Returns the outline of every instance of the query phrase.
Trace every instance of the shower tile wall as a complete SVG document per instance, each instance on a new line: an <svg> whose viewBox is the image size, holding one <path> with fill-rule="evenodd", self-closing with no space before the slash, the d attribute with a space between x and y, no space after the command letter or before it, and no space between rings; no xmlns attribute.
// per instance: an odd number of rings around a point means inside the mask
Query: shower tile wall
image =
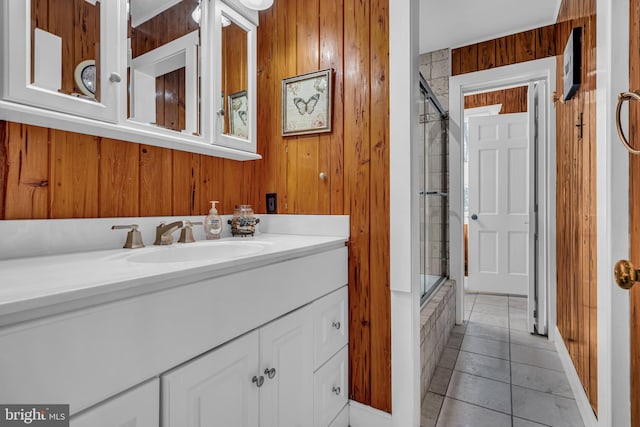
<svg viewBox="0 0 640 427"><path fill-rule="evenodd" d="M446 141L447 123L441 120L436 110L429 105L425 109L425 105L421 102L420 111L421 132L426 132L427 144L424 157L425 167L421 169L421 180L425 179L425 170L427 174L425 186L425 191L445 191L447 187L443 173L443 161L448 162ZM448 231L443 236L443 213L441 209L429 209L429 216L425 219L424 207L421 207L421 240L427 238L426 246L429 259L425 260L423 274L439 276L443 274L447 275L449 270L442 272L442 257L446 255L442 253L443 248L448 251ZM450 53L449 48L420 55L419 66L421 72L443 107L448 111L449 99L449 77L451 76ZM428 197L427 202L430 208L440 207L446 201L441 197ZM424 227L428 227L428 233L423 233ZM425 135L420 135L423 142Z"/></svg>

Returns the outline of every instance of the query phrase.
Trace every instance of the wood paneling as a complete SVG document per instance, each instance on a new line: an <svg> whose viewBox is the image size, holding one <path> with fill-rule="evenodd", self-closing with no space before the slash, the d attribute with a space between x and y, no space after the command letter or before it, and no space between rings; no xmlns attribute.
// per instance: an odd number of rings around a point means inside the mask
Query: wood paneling
<svg viewBox="0 0 640 427"><path fill-rule="evenodd" d="M596 232L596 151L595 64L596 8L595 1L564 0L561 6L556 29L555 46L564 46L572 28L583 26L582 69L582 85L573 99L564 103L556 102L557 150L556 154L557 184L557 324L594 411L597 412L597 324L596 251L597 247ZM563 56L559 51L557 73L557 93L562 93ZM577 126L579 115L583 113L583 135L580 139Z"/></svg>
<svg viewBox="0 0 640 427"><path fill-rule="evenodd" d="M465 108L474 108L491 105L502 104L500 114L520 113L528 111L528 85L519 87L465 96Z"/></svg>
<svg viewBox="0 0 640 427"><path fill-rule="evenodd" d="M130 215L153 216L207 214L210 200L220 200L220 213L232 213L236 204L252 203L259 214L266 211L265 193L278 193L278 213L301 214L350 214L351 238L349 245L350 325L350 398L385 411L391 411L391 348L389 253L389 62L388 0L276 0L273 7L260 13L258 32L258 151L263 157L261 161L237 162L153 147L10 123L0 122L0 218L56 218ZM334 69L333 128L330 134L282 138L281 133L281 82L283 78L324 68ZM151 21L136 29L134 48L141 53L156 47L155 33L177 31L175 22L167 22L165 27ZM159 104L163 123L174 113ZM157 84L163 97L170 90ZM325 172L327 180L319 180L319 172ZM28 165L20 170L20 159Z"/></svg>
<svg viewBox="0 0 640 427"><path fill-rule="evenodd" d="M258 77L259 100L258 113L259 151L264 157L254 172L263 186L256 205L264 209L264 193L278 192L278 205L280 213L351 214L350 261L350 398L386 411L391 409L389 249L388 112L388 0L376 0L365 2L358 0L276 0L273 8L261 13L258 31ZM281 133L281 79L302 73L333 67L334 77L332 133L326 135L282 138ZM324 182L318 178L320 171L328 176Z"/></svg>
<svg viewBox="0 0 640 427"><path fill-rule="evenodd" d="M630 317L631 377L630 381L631 387L631 427L640 427L640 289L637 285L630 292ZM629 155L630 185L630 259L636 267L640 264L640 204L636 202L640 199L640 156ZM629 86L630 90L640 90L640 0L630 0L630 50L629 54L630 70L630 77ZM630 126L629 134L630 142L636 149L640 146L640 105L634 101L629 103L630 118L629 122Z"/></svg>
<svg viewBox="0 0 640 427"><path fill-rule="evenodd" d="M458 75L527 61L556 55L556 25L550 25L544 27L461 47L452 50L452 75Z"/></svg>

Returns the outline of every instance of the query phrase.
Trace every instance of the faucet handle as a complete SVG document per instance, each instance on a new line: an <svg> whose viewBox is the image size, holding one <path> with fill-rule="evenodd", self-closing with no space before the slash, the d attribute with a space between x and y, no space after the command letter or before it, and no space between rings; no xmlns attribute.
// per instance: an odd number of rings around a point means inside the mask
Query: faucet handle
<svg viewBox="0 0 640 427"><path fill-rule="evenodd" d="M127 238L123 248L132 249L141 248L145 246L142 239L141 233L138 229L139 226L136 223L131 225L116 225L112 226L112 230L130 229L127 235Z"/></svg>
<svg viewBox="0 0 640 427"><path fill-rule="evenodd" d="M204 222L193 222L186 220L181 230L180 237L178 241L180 243L192 243L196 241L193 235L192 226L197 225L202 225Z"/></svg>

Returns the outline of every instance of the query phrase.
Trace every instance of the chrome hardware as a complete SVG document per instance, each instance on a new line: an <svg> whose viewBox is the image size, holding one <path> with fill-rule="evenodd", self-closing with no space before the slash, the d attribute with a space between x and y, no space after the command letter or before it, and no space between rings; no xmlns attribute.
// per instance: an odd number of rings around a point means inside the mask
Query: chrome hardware
<svg viewBox="0 0 640 427"><path fill-rule="evenodd" d="M339 321L336 321L332 322L332 327L337 330L340 330L341 326L341 323Z"/></svg>
<svg viewBox="0 0 640 427"><path fill-rule="evenodd" d="M122 79L120 75L120 74L114 72L110 74L109 81L113 83L120 83Z"/></svg>
<svg viewBox="0 0 640 427"><path fill-rule="evenodd" d="M259 388L263 386L264 382L264 376L259 376L261 377L254 376L252 379L252 383L257 384L255 385Z"/></svg>
<svg viewBox="0 0 640 427"><path fill-rule="evenodd" d="M478 219L478 215L476 214L472 214L471 217L472 220L476 221Z"/></svg>
<svg viewBox="0 0 640 427"><path fill-rule="evenodd" d="M156 227L156 238L153 245L169 245L173 243L173 238L172 233L177 230L185 226L185 221L176 221L169 224L162 223Z"/></svg>
<svg viewBox="0 0 640 427"><path fill-rule="evenodd" d="M335 387L332 387L332 391L335 395L339 396L341 393L341 388L337 386L333 386Z"/></svg>
<svg viewBox="0 0 640 427"><path fill-rule="evenodd" d="M622 143L627 150L632 154L636 155L640 155L640 149L638 150L634 149L630 144L622 129L621 118L621 112L622 106L625 101L635 100L640 102L640 91L634 91L632 92L624 92L619 94L618 98L618 102L616 110L616 124L619 137Z"/></svg>
<svg viewBox="0 0 640 427"><path fill-rule="evenodd" d="M193 235L192 226L197 225L202 225L204 222L198 222L184 221L184 226L182 227L180 237L178 241L180 243L192 243L196 241Z"/></svg>
<svg viewBox="0 0 640 427"><path fill-rule="evenodd" d="M433 196L448 197L448 193L444 192L434 191L421 191L419 194L419 195L424 196Z"/></svg>
<svg viewBox="0 0 640 427"><path fill-rule="evenodd" d="M267 369L269 368L265 369L264 373L269 379L273 379L276 375L276 370L275 368Z"/></svg>
<svg viewBox="0 0 640 427"><path fill-rule="evenodd" d="M217 115L223 117L225 115L225 111L224 109L220 109L219 111L218 109Z"/></svg>
<svg viewBox="0 0 640 427"><path fill-rule="evenodd" d="M631 289L640 278L640 270L635 269L634 265L630 261L624 260L619 260L615 265L614 270L614 274L616 282L620 288L627 290Z"/></svg>
<svg viewBox="0 0 640 427"><path fill-rule="evenodd" d="M326 180L327 178L327 177L326 173L322 172L320 172L319 177L320 180Z"/></svg>
<svg viewBox="0 0 640 427"><path fill-rule="evenodd" d="M138 229L139 226L136 223L131 225L114 225L111 229L113 230L130 229L127 235L127 238L123 248L134 249L139 248L143 248L144 244L142 238L141 233Z"/></svg>

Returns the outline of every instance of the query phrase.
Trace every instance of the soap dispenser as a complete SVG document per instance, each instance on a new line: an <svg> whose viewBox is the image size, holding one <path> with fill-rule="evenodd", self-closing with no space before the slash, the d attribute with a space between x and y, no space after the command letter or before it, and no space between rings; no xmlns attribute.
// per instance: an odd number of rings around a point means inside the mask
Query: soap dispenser
<svg viewBox="0 0 640 427"><path fill-rule="evenodd" d="M207 240L212 240L219 239L222 231L222 220L218 213L216 208L216 204L220 202L216 201L210 201L212 206L208 214L205 218L204 225L205 234Z"/></svg>

